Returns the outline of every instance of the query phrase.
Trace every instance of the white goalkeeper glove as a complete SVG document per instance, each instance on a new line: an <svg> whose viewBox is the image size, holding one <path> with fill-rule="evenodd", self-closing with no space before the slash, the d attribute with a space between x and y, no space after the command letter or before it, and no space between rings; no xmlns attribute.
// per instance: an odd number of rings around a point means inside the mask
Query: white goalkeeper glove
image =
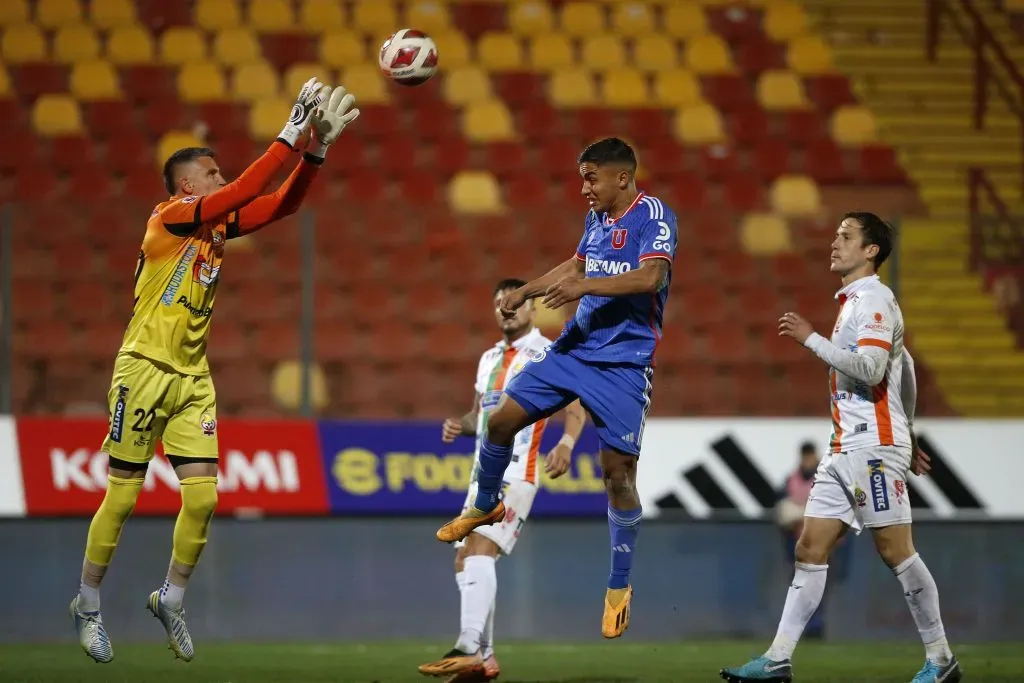
<svg viewBox="0 0 1024 683"><path fill-rule="evenodd" d="M309 126L314 111L324 101L325 91L330 92L328 88L314 77L306 81L303 85L292 109L288 120L278 137L295 149L299 139Z"/></svg>
<svg viewBox="0 0 1024 683"><path fill-rule="evenodd" d="M323 100L313 113L312 118L312 132L306 151L322 159L326 153L327 147L336 142L344 128L359 116L361 110L352 107L356 99L351 93L347 93L343 85L332 89L326 86L321 93Z"/></svg>

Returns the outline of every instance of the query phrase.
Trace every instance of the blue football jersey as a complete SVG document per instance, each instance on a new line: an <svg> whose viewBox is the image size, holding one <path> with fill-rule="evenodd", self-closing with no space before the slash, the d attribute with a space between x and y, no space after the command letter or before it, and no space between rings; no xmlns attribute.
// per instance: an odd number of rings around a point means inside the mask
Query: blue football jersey
<svg viewBox="0 0 1024 683"><path fill-rule="evenodd" d="M668 298L671 269L668 280L656 294L645 293L621 297L610 297L587 295L581 299L574 319L568 323L554 347L586 361L640 365L650 365L662 333L663 312ZM639 268L644 260L659 258L672 262L677 248L677 217L662 201L641 192L633 203L619 219L613 221L605 214L598 215L593 209L587 214L584 233L576 252L576 258L585 262L586 278L615 276Z"/></svg>

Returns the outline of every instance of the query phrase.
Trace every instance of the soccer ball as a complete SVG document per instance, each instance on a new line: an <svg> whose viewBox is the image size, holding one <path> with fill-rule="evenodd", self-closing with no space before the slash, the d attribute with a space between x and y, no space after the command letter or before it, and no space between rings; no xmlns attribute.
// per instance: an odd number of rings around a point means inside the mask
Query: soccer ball
<svg viewBox="0 0 1024 683"><path fill-rule="evenodd" d="M418 86L430 79L437 70L438 60L438 51L435 42L424 32L414 29L403 29L396 32L386 39L381 47L379 55L379 67L386 77L403 86Z"/></svg>

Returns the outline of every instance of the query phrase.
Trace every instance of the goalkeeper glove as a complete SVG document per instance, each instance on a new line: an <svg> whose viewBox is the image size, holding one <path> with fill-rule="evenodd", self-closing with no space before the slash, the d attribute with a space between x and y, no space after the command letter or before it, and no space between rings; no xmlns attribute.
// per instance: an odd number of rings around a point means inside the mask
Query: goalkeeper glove
<svg viewBox="0 0 1024 683"><path fill-rule="evenodd" d="M342 86L332 89L326 86L322 92L322 101L313 113L312 120L312 134L306 149L309 153L322 159L326 153L327 147L336 142L344 128L359 116L361 110L352 107L355 101L355 97Z"/></svg>
<svg viewBox="0 0 1024 683"><path fill-rule="evenodd" d="M309 126L314 111L323 102L325 91L330 92L328 88L314 77L306 81L303 85L292 109L288 120L278 137L287 144L294 149L300 137Z"/></svg>

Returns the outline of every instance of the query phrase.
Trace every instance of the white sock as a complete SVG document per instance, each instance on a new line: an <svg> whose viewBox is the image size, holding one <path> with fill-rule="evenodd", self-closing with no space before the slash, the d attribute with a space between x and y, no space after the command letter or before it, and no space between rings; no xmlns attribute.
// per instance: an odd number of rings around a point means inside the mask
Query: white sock
<svg viewBox="0 0 1024 683"><path fill-rule="evenodd" d="M160 602L169 607L176 610L181 609L185 591L185 587L176 585L166 580L160 590L160 594L159 598Z"/></svg>
<svg viewBox="0 0 1024 683"><path fill-rule="evenodd" d="M461 610L461 629L456 648L464 652L474 653L479 650L488 615L495 598L497 587L494 557L475 555L466 558L464 562L465 579L462 591Z"/></svg>
<svg viewBox="0 0 1024 683"><path fill-rule="evenodd" d="M794 578L789 589L775 639L765 656L772 661L790 660L806 625L817 609L823 596L826 583L828 565L815 565L796 562Z"/></svg>
<svg viewBox="0 0 1024 683"><path fill-rule="evenodd" d="M465 581L465 574L465 571L456 572L455 577L456 582L459 590L461 595L461 593L464 587Z"/></svg>
<svg viewBox="0 0 1024 683"><path fill-rule="evenodd" d="M923 560L916 553L892 570L903 587L906 601L925 646L927 658L941 666L951 662L952 654L946 639L940 613L938 592L936 584Z"/></svg>
<svg viewBox="0 0 1024 683"><path fill-rule="evenodd" d="M494 642L493 636L494 634L494 626L496 603L495 599L491 605L480 642L481 652L482 659L486 659L493 654L494 650L493 648Z"/></svg>
<svg viewBox="0 0 1024 683"><path fill-rule="evenodd" d="M80 587L78 605L79 612L95 612L100 610L100 597L99 588L80 583Z"/></svg>

